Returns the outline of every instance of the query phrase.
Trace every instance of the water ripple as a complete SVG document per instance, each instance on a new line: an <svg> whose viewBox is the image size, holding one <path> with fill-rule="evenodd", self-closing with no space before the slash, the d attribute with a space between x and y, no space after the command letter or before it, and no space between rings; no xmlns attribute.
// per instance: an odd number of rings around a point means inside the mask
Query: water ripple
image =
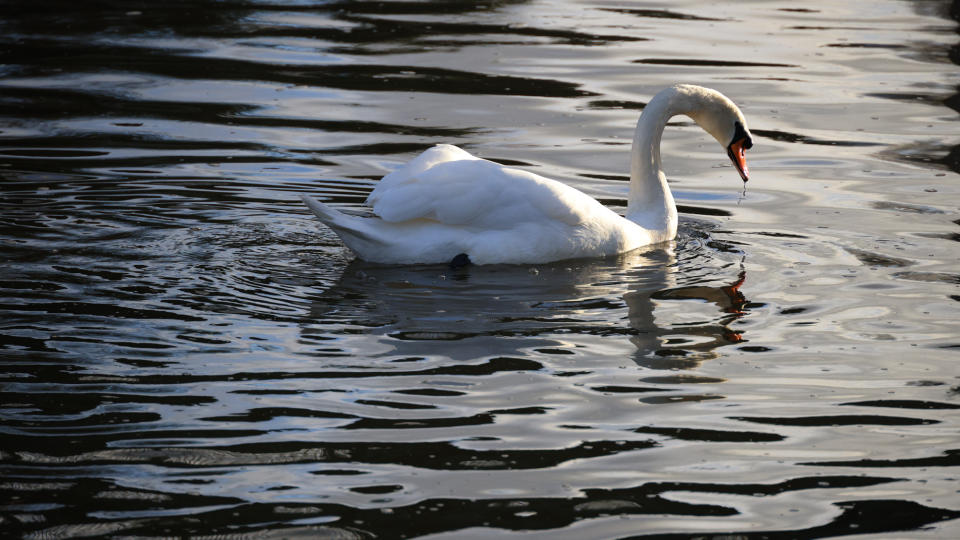
<svg viewBox="0 0 960 540"><path fill-rule="evenodd" d="M495 536L610 538L705 536L801 538L893 534L956 537L957 389L955 370L957 346L956 195L956 17L941 3L882 2L869 6L823 2L761 11L748 4L679 5L666 9L606 4L454 1L202 2L141 7L118 3L56 2L13 2L0 22L0 345L5 358L0 383L0 527L9 538L129 536L368 538ZM308 193L355 214L380 177L435 142L453 142L498 162L556 177L622 212L628 195L630 138L637 115L660 87L687 81L716 86L742 106L756 137L746 191L716 145L688 119L678 118L663 132L663 159L681 215L678 241L603 260L469 268L380 266L355 261L331 232L311 219L298 194Z"/></svg>

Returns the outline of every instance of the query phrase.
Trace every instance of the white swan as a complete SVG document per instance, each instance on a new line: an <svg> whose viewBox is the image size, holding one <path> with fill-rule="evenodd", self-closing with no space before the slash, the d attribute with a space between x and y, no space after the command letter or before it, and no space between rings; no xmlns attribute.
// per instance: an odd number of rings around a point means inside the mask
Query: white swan
<svg viewBox="0 0 960 540"><path fill-rule="evenodd" d="M677 85L659 92L643 110L634 134L628 204L625 219L580 191L559 182L522 170L480 159L452 145L437 145L383 178L365 201L378 217L361 217L346 215L303 194L302 199L319 219L334 230L360 258L371 262L405 264L426 263L543 263L557 260L612 255L675 238L677 227L677 210L660 163L661 134L670 117L681 114L689 116L724 147L744 181L749 178L743 151L753 145L745 119L735 104L716 90L690 85Z"/></svg>

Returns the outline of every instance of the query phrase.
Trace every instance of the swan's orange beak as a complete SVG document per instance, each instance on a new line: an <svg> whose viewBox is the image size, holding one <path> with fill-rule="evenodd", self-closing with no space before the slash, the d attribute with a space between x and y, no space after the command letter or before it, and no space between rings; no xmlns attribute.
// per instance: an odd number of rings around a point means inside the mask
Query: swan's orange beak
<svg viewBox="0 0 960 540"><path fill-rule="evenodd" d="M749 178L749 172L745 158L745 150L751 146L748 138L744 138L730 144L728 148L728 155L739 173L743 181L747 182Z"/></svg>

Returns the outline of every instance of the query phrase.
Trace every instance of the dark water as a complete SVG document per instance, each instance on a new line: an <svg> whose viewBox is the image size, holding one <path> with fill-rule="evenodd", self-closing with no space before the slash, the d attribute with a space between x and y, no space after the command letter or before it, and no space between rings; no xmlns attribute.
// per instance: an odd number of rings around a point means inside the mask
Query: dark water
<svg viewBox="0 0 960 540"><path fill-rule="evenodd" d="M235 2L6 2L0 9L0 344L2 348L0 448L0 532L4 537L619 538L633 537L816 538L954 538L960 536L960 156L957 4L939 1L671 3L587 1ZM629 142L639 109L660 87L688 81L718 88L740 103L756 135L747 193L717 145L688 121L678 118L665 134L663 155L682 214L677 242L613 259L524 267L381 267L355 262L333 234L311 218L297 196L306 192L344 207L358 207L379 176L433 143L452 141L480 155L563 180L618 208L625 204Z"/></svg>

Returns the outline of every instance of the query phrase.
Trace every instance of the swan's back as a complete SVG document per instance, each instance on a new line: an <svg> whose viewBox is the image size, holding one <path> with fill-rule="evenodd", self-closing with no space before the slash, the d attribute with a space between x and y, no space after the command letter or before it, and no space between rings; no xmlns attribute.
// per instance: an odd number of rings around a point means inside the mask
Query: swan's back
<svg viewBox="0 0 960 540"><path fill-rule="evenodd" d="M532 221L542 223L558 221L568 225L577 225L591 218L593 212L606 209L593 199L566 185L523 170L512 168L478 158L455 146L439 145L426 151L412 161L384 177L367 199L375 214L387 222L398 223L419 220L435 221L444 225L497 230Z"/></svg>

